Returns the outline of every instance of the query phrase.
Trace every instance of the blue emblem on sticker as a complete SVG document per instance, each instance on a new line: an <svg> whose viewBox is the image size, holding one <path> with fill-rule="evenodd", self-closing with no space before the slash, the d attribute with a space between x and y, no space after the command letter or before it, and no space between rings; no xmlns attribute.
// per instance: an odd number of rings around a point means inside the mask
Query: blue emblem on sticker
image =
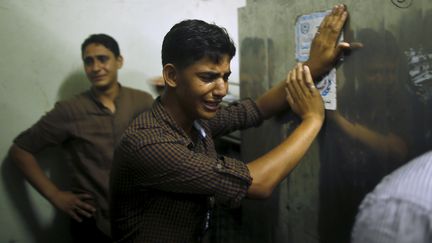
<svg viewBox="0 0 432 243"><path fill-rule="evenodd" d="M304 34L308 33L310 29L310 24L308 23L301 23L300 29L301 27L301 33Z"/></svg>
<svg viewBox="0 0 432 243"><path fill-rule="evenodd" d="M321 96L327 96L330 92L332 82L331 79L330 79L326 77L326 78L319 83L318 82L317 87L321 92Z"/></svg>

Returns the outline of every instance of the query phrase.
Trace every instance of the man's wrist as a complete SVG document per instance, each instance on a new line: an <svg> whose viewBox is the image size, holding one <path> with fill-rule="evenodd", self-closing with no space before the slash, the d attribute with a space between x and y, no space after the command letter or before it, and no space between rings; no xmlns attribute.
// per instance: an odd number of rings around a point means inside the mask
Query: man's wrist
<svg viewBox="0 0 432 243"><path fill-rule="evenodd" d="M55 202L59 193L60 193L60 190L57 188L55 188L46 193L46 198L53 204L55 204Z"/></svg>
<svg viewBox="0 0 432 243"><path fill-rule="evenodd" d="M317 65L315 65L312 61L308 60L305 63L304 61L304 65L309 67L312 78L314 82L316 82L318 77L320 76L319 74L319 70L317 69Z"/></svg>
<svg viewBox="0 0 432 243"><path fill-rule="evenodd" d="M319 65L312 61L308 60L303 64L309 67L313 81L316 82L320 81L324 75L325 74L327 73L330 68L323 67L323 65Z"/></svg>
<svg viewBox="0 0 432 243"><path fill-rule="evenodd" d="M311 115L303 117L302 122L303 123L310 125L315 126L320 128L322 125L324 121L324 116L316 115Z"/></svg>

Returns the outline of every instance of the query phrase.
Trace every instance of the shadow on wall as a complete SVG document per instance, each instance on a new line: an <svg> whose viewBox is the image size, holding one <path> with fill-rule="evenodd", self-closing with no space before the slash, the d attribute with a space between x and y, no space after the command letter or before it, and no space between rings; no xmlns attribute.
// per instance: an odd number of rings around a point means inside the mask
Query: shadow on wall
<svg viewBox="0 0 432 243"><path fill-rule="evenodd" d="M363 47L345 61L344 66L345 83L338 88L338 111L326 111L326 122L320 137L321 146L319 227L320 242L349 242L352 228L358 208L365 195L372 190L380 182L383 177L405 163L409 157L410 139L413 121L411 98L406 88L406 59L403 53L403 49L393 33L383 28L379 29L364 28L356 31L356 42L362 43Z"/></svg>
<svg viewBox="0 0 432 243"><path fill-rule="evenodd" d="M4 158L1 168L1 177L5 186L5 191L11 203L16 209L19 218L18 222L23 222L24 226L29 233L34 242L38 243L53 242L62 242L67 243L70 238L69 233L69 220L67 216L56 210L52 220L49 224L43 225L36 211L40 211L37 205L32 204L31 196L22 173L18 169L8 155L8 157ZM40 165L43 170L50 173L52 181L61 188L66 187L69 182L68 176L65 176L66 167L66 163L61 163L64 157L60 149L56 148L51 148L37 156L38 161L40 161ZM7 242L18 242L18 239L11 238Z"/></svg>
<svg viewBox="0 0 432 243"><path fill-rule="evenodd" d="M54 215L51 222L47 223L43 223L38 212L43 210L39 205L35 204L26 184L27 183L22 174L14 164L9 156L4 158L1 167L1 177L5 186L7 196L18 213L19 218L19 222L23 222L26 229L35 243L58 242L66 243L70 242L69 217L58 210L54 209ZM36 155L39 164L43 171L50 175L50 178L59 188L68 189L70 184L70 175L65 153L59 145L58 147L49 148ZM60 87L57 96L57 100L61 100L68 99L88 89L90 84L82 70L76 70L65 78ZM18 239L6 239L10 242L17 242Z"/></svg>
<svg viewBox="0 0 432 243"><path fill-rule="evenodd" d="M90 83L87 78L85 74L82 70L75 70L68 75L62 83L59 89L57 96L57 100L63 100L71 98L76 95L90 88Z"/></svg>

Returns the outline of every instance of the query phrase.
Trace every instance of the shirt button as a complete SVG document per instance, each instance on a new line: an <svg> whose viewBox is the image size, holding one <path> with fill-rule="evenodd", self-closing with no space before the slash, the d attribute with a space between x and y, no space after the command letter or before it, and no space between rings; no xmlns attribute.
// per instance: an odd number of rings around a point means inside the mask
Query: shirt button
<svg viewBox="0 0 432 243"><path fill-rule="evenodd" d="M218 169L222 169L222 165L221 164L217 164L216 166Z"/></svg>

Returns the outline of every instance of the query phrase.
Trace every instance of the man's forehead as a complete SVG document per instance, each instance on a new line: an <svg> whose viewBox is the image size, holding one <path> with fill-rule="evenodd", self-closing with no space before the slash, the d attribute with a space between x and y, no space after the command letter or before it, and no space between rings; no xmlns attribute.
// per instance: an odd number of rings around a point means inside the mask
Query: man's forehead
<svg viewBox="0 0 432 243"><path fill-rule="evenodd" d="M110 50L103 45L101 44L96 43L92 43L88 45L87 45L84 50L83 57L92 56L102 56L114 55L111 50Z"/></svg>
<svg viewBox="0 0 432 243"><path fill-rule="evenodd" d="M231 60L228 55L221 57L217 60L207 57L205 57L197 61L190 66L194 68L202 71L203 72L216 72L218 73L222 71L223 72L231 72L230 65Z"/></svg>
<svg viewBox="0 0 432 243"><path fill-rule="evenodd" d="M98 58L109 57L109 55L105 54L90 54L86 55L83 55L83 59L92 58Z"/></svg>

